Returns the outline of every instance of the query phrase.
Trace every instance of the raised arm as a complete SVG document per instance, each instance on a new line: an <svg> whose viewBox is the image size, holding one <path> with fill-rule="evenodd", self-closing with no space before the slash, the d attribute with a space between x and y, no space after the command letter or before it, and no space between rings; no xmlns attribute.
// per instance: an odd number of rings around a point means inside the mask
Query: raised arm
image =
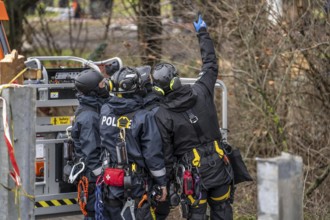
<svg viewBox="0 0 330 220"><path fill-rule="evenodd" d="M197 84L202 84L209 93L213 96L215 83L217 79L218 73L218 62L215 51L212 39L210 37L208 32L207 31L207 26L205 22L203 20L201 15L199 15L198 20L193 23L196 31L199 42L202 61L203 65L201 70L202 74L200 78L197 82Z"/></svg>

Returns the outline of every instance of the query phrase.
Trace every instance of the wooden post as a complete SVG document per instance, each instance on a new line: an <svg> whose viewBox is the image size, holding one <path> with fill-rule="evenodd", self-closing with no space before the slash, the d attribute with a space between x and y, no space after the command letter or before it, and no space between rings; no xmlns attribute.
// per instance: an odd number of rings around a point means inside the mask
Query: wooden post
<svg viewBox="0 0 330 220"><path fill-rule="evenodd" d="M303 220L303 166L302 157L291 155L287 153L282 153L279 157L264 159L257 158L257 167L258 189L258 220L281 220L286 219Z"/></svg>
<svg viewBox="0 0 330 220"><path fill-rule="evenodd" d="M0 185L0 217L6 219L16 219L20 216L22 220L34 219L34 202L22 194L23 190L28 194L34 196L35 176L35 159L36 137L35 129L36 119L36 91L32 88L25 87L23 88L8 88L3 90L1 95L7 102L7 107L8 125L13 126L12 141L14 146L16 159L20 172L22 184L21 194L18 198L19 202L19 207L15 202L15 196L13 192L9 192ZM1 114L0 121L0 160L0 180L2 184L11 188L15 187L14 183L9 175L9 171L12 169L8 154L7 146L4 141L4 135L2 114ZM2 113L2 102L0 106L1 113Z"/></svg>
<svg viewBox="0 0 330 220"><path fill-rule="evenodd" d="M17 50L13 50L10 54L5 55L5 57L1 60L0 61L0 84L3 84L8 83L19 73L25 68L24 60L25 60L24 56L18 54ZM16 79L14 83L23 84L23 75Z"/></svg>

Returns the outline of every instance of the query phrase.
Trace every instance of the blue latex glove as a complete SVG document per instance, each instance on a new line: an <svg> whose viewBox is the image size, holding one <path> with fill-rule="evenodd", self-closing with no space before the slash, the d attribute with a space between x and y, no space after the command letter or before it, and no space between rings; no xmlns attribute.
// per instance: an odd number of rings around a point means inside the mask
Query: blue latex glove
<svg viewBox="0 0 330 220"><path fill-rule="evenodd" d="M207 26L203 19L202 18L202 17L199 13L198 18L199 19L193 22L196 32L200 32L199 31L203 26L206 30Z"/></svg>

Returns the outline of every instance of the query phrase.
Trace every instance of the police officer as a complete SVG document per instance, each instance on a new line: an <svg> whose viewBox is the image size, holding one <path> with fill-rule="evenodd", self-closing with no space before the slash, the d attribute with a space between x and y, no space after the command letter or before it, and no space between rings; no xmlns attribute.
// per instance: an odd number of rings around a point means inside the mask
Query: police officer
<svg viewBox="0 0 330 220"><path fill-rule="evenodd" d="M164 201L167 195L166 186L166 174L162 150L162 146L161 137L156 125L153 115L155 110L148 110L144 109L144 102L141 93L143 89L141 83L141 75L135 68L127 67L122 67L112 76L109 82L109 87L112 93L116 95L103 105L101 111L100 125L101 145L109 155L109 161L107 161L107 168L104 169L104 181L107 186L104 191L104 217L108 219L121 219L123 216L126 220L131 219L136 215L137 219L152 219L151 212L141 216L142 203L147 191L154 192L152 182L157 184L156 194L151 193L157 201ZM150 207L146 205L145 212L150 212Z"/></svg>
<svg viewBox="0 0 330 220"><path fill-rule="evenodd" d="M145 109L154 110L155 113L158 109L159 104L163 101L164 97L153 91L153 89L151 79L151 66L145 65L147 66L140 66L136 67L136 70L140 73L141 77L141 85L142 89L140 93L143 98L144 105L143 103L143 105Z"/></svg>
<svg viewBox="0 0 330 220"><path fill-rule="evenodd" d="M85 164L85 169L83 172L83 176L87 177L88 182L88 197L86 207L84 208L87 213L85 213L85 219L88 220L94 219L95 213L94 206L95 200L94 191L96 179L101 172L101 162L100 158L101 150L100 146L99 121L99 113L102 105L109 97L109 93L106 88L104 83L102 74L99 72L92 69L87 69L78 74L74 83L78 93L77 97L79 102L79 105L75 113L75 119L73 124L71 133L74 144L74 154L76 162L81 161ZM85 182L86 185L78 185L78 187L87 187Z"/></svg>
<svg viewBox="0 0 330 220"><path fill-rule="evenodd" d="M136 68L138 72L139 72L141 76L141 80L142 88L141 95L143 96L144 104L144 109L150 110L154 114L158 111L158 107L163 100L164 96L160 95L156 92L154 92L152 88L151 75L151 66L145 66L140 66ZM167 200L162 202L158 202L155 208L155 212L156 218L158 220L165 220L169 214L170 212L170 206L168 198ZM167 188L169 188L169 184L168 183Z"/></svg>
<svg viewBox="0 0 330 220"><path fill-rule="evenodd" d="M214 102L214 90L215 84L218 74L218 68L217 59L212 41L210 37L205 23L199 14L198 20L193 23L198 36L202 60L203 61L201 77L192 85L181 85L176 67L169 63L162 63L155 65L152 75L154 86L154 90L164 95L164 101L156 114L156 121L160 130L164 144L165 158L167 164L174 164L175 160L180 164L175 167L176 174L180 173L181 180L180 181L183 185L183 197L187 201L181 205L188 204L188 219L204 220L208 202L211 210L211 219L223 219L228 220L233 218L232 213L232 209L229 201L231 188L232 176L232 169L220 144L221 138L216 110ZM167 170L170 172L171 166L167 166Z"/></svg>

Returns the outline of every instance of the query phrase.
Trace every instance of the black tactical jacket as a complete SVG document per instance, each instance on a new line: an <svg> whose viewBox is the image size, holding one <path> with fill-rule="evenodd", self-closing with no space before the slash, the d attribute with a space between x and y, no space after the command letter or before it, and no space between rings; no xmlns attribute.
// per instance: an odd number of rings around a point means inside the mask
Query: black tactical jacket
<svg viewBox="0 0 330 220"><path fill-rule="evenodd" d="M201 77L192 85L185 85L174 91L166 95L163 103L156 114L156 121L160 130L163 140L167 171L169 171L172 167L174 158L173 155L179 159L186 153L199 146L211 143L215 140L221 140L221 135L219 129L218 120L216 110L214 103L214 88L218 73L218 66L213 43L205 29L202 29L198 35L198 36L203 64ZM197 116L200 129L199 133L190 122L186 111L191 109L194 115Z"/></svg>
<svg viewBox="0 0 330 220"><path fill-rule="evenodd" d="M86 170L93 171L101 166L100 156L101 152L100 144L99 121L99 112L103 103L104 103L106 99L96 97L92 96L79 95L78 100L80 104L77 109L75 113L76 116L73 124L72 131L72 137L74 142L75 150L75 157L78 159L83 158L86 166Z"/></svg>
<svg viewBox="0 0 330 220"><path fill-rule="evenodd" d="M120 130L117 126L118 119L122 116L127 116L130 120L130 127L126 129L126 145L129 163L135 163L140 167L145 169L152 176L156 183L162 186L166 185L165 166L163 154L161 137L154 118L154 113L157 111L158 107L151 110L143 109L144 105L144 101L142 97L139 96L135 96L129 99L125 98L112 97L110 101L103 105L100 118L101 124L100 123L101 144L110 154L111 164L117 164L116 145L120 140L119 135Z"/></svg>

